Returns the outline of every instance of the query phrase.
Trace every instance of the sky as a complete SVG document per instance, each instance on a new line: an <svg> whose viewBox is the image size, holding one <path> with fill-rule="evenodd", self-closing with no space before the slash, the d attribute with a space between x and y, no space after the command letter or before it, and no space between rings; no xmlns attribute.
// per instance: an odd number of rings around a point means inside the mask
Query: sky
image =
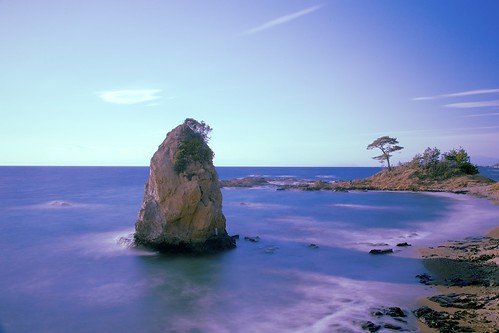
<svg viewBox="0 0 499 333"><path fill-rule="evenodd" d="M485 166L499 161L499 0L378 0L84 0L0 0L0 165L101 165L146 166L168 132L188 118L203 120L213 128L210 142L217 166L379 166L372 158L380 153L366 148L374 139L386 135L397 138L403 149L392 157L392 164L408 161L428 147L437 147L443 152L463 146L473 162Z"/></svg>

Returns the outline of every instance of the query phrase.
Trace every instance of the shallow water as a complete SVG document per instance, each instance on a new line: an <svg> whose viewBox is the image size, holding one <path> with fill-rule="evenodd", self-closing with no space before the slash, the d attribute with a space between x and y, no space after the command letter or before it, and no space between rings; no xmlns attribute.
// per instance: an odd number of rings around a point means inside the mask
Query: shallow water
<svg viewBox="0 0 499 333"><path fill-rule="evenodd" d="M319 192L277 191L272 188L224 189L224 212L227 218L229 233L241 235L237 249L222 254L203 257L169 256L128 248L118 242L119 238L132 233L149 168L34 168L0 167L0 332L362 332L360 321L371 320L370 309L381 306L398 306L408 309L415 307L415 299L431 291L418 283L414 276L425 271L414 250L416 246L430 245L465 236L480 235L497 224L498 208L487 201L456 195L385 192ZM220 177L264 174L289 176L296 175L308 179L349 179L377 170L340 168L260 169L220 168ZM367 254L371 248L395 248L393 255L375 256ZM396 249L398 242L410 242L414 247ZM256 243L243 240L245 236L260 237ZM412 320L408 327L417 331Z"/></svg>

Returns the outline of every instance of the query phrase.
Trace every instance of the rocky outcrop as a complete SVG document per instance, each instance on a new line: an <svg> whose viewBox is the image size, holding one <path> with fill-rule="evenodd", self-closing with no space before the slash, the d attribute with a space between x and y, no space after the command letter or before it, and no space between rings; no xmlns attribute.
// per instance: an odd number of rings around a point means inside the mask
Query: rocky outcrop
<svg viewBox="0 0 499 333"><path fill-rule="evenodd" d="M427 285L435 285L441 293L430 297L425 301L423 306L413 312L420 321L439 332L497 332L499 313L499 228L495 228L487 237L479 238L468 238L464 240L450 242L444 245L420 250L424 259L423 264L432 272L432 276L425 274L416 276L423 283Z"/></svg>
<svg viewBox="0 0 499 333"><path fill-rule="evenodd" d="M184 123L171 131L151 159L149 178L145 186L144 198L135 227L134 243L166 252L191 252L198 253L215 252L235 247L235 240L226 233L226 220L222 210L222 195L218 183L218 176L212 162L213 153L207 144L207 132L211 129L204 124L188 118Z"/></svg>
<svg viewBox="0 0 499 333"><path fill-rule="evenodd" d="M468 193L474 195L489 198L499 202L499 185L490 179L479 175L459 175L440 180L424 178L418 178L417 169L412 168L410 164L406 164L400 166L392 167L391 171L384 170L370 177L362 179L357 179L349 181L340 181L328 182L320 180L314 181L294 178L250 177L228 180L224 180L220 182L220 187L241 187L274 186L281 190L303 190L312 191L327 190L334 191L367 190L410 191L447 192L462 194Z"/></svg>

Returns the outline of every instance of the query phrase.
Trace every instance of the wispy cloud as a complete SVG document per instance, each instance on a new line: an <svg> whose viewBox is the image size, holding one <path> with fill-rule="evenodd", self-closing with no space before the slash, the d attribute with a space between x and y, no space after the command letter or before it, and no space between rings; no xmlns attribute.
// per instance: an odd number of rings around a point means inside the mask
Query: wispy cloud
<svg viewBox="0 0 499 333"><path fill-rule="evenodd" d="M476 114L466 115L459 116L459 118L465 118L482 117L495 116L499 116L499 113L484 113L480 114Z"/></svg>
<svg viewBox="0 0 499 333"><path fill-rule="evenodd" d="M474 90L462 92L454 93L443 95L441 96L446 97L451 97L468 96L486 94L492 94L499 93L499 89L482 89L480 90Z"/></svg>
<svg viewBox="0 0 499 333"><path fill-rule="evenodd" d="M120 104L134 104L156 100L162 98L156 95L162 91L158 89L138 89L136 90L116 90L100 92L99 97L104 101L109 103Z"/></svg>
<svg viewBox="0 0 499 333"><path fill-rule="evenodd" d="M490 107L499 106L499 100L492 100L488 101L484 101L470 102L465 102L448 104L444 105L445 107L454 108L477 108Z"/></svg>
<svg viewBox="0 0 499 333"><path fill-rule="evenodd" d="M432 100L444 98L455 97L470 96L488 94L494 94L499 93L499 89L485 89L473 90L461 92L452 93L433 96L420 97L416 97L411 100L417 101L428 100Z"/></svg>
<svg viewBox="0 0 499 333"><path fill-rule="evenodd" d="M280 17L262 24L254 28L248 30L243 33L243 35L250 35L261 32L268 29L284 24L303 16L307 15L316 11L325 5L321 4L319 5L312 6L297 12Z"/></svg>
<svg viewBox="0 0 499 333"><path fill-rule="evenodd" d="M441 98L442 95L438 96L433 96L421 97L417 97L411 99L414 101L419 101L434 100L440 98Z"/></svg>

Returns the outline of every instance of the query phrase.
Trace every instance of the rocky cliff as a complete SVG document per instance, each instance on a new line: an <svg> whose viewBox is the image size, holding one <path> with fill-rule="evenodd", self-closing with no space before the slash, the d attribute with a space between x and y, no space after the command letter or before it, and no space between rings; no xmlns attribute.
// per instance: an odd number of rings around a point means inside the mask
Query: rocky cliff
<svg viewBox="0 0 499 333"><path fill-rule="evenodd" d="M136 244L167 252L191 252L198 253L215 252L235 247L235 241L226 233L226 220L222 210L222 194L218 185L218 176L212 162L213 153L206 142L206 129L211 130L207 125L188 118L184 123L171 131L151 159L149 178L145 186L144 198L135 227L134 239Z"/></svg>

